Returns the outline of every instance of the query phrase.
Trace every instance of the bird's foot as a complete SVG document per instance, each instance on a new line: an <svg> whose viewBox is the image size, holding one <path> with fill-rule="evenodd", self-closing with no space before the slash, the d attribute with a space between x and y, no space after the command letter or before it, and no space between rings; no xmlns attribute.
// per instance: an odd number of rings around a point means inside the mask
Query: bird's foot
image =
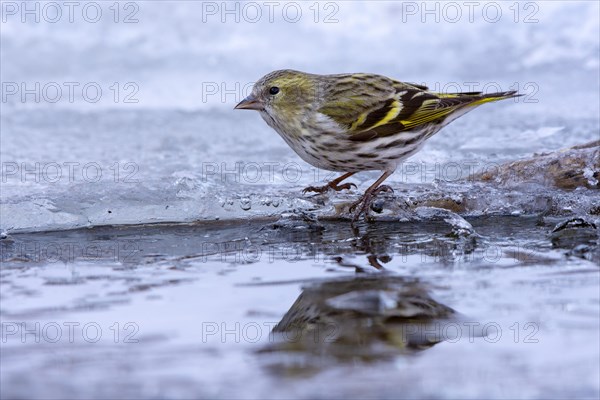
<svg viewBox="0 0 600 400"><path fill-rule="evenodd" d="M333 182L331 182L323 186L314 187L316 186L310 186L304 189L303 189L302 193L305 194L309 192L322 193L326 192L331 189L335 191L349 190L353 187L358 187L353 183L347 183L339 185Z"/></svg>
<svg viewBox="0 0 600 400"><path fill-rule="evenodd" d="M378 193L383 192L389 192L393 193L393 189L387 185L382 185L370 191L368 189L361 198L357 201L352 204L349 208L349 212L354 214L352 222L355 222L359 219L360 215L364 214L366 219L368 215L368 211L375 198Z"/></svg>

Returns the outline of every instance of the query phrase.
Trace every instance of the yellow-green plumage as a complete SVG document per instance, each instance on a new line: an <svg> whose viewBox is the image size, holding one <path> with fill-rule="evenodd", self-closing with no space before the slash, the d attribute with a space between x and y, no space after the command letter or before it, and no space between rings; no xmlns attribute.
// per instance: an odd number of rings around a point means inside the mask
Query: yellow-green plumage
<svg viewBox="0 0 600 400"><path fill-rule="evenodd" d="M426 86L401 82L381 75L360 73L331 75L319 75L290 70L282 70L270 73L262 78L254 85L251 95L235 107L258 110L265 121L273 128L302 159L316 167L328 170L346 172L348 176L353 173L369 170L385 171L384 177L389 176L403 160L420 150L425 141L453 120L481 104L517 96L514 91L489 94L483 94L478 92L447 94L430 92ZM327 186L336 190L338 181Z"/></svg>

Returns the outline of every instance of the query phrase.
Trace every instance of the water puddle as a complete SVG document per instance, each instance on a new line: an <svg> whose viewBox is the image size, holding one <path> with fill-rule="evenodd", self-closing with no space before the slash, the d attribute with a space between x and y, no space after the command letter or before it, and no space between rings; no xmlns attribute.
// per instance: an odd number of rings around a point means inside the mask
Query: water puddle
<svg viewBox="0 0 600 400"><path fill-rule="evenodd" d="M2 362L3 397L24 391L41 398L47 393L64 397L208 397L264 398L329 396L362 397L367 381L369 393L382 397L430 397L441 385L449 397L547 396L592 397L598 392L599 276L598 230L592 220L536 217L496 217L464 218L440 209L421 209L413 221L362 223L353 228L348 222L314 220L302 213L257 221L108 227L56 232L12 234L2 240L1 284Z"/></svg>

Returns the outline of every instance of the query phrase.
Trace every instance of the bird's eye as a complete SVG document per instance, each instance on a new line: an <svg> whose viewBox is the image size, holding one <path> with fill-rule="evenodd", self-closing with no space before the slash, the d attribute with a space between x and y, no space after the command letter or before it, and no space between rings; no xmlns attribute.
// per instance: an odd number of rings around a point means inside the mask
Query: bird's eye
<svg viewBox="0 0 600 400"><path fill-rule="evenodd" d="M279 93L280 89L278 87L274 86L269 89L269 93L272 95L277 95L275 94Z"/></svg>

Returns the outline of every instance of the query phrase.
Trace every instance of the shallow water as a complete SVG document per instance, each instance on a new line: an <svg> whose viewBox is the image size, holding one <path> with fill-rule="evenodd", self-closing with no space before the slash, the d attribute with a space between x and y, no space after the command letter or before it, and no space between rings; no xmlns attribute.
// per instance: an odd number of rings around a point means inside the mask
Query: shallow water
<svg viewBox="0 0 600 400"><path fill-rule="evenodd" d="M484 217L465 220L435 217L418 222L362 224L353 229L345 222L306 222L302 217L242 223L108 227L42 234L15 234L2 241L2 322L3 326L2 397L103 397L233 397L237 398L326 397L442 397L595 398L598 394L600 313L598 231L590 226L571 229L571 235L552 233L557 221L536 217ZM588 246L586 251L572 251L577 246Z"/></svg>

